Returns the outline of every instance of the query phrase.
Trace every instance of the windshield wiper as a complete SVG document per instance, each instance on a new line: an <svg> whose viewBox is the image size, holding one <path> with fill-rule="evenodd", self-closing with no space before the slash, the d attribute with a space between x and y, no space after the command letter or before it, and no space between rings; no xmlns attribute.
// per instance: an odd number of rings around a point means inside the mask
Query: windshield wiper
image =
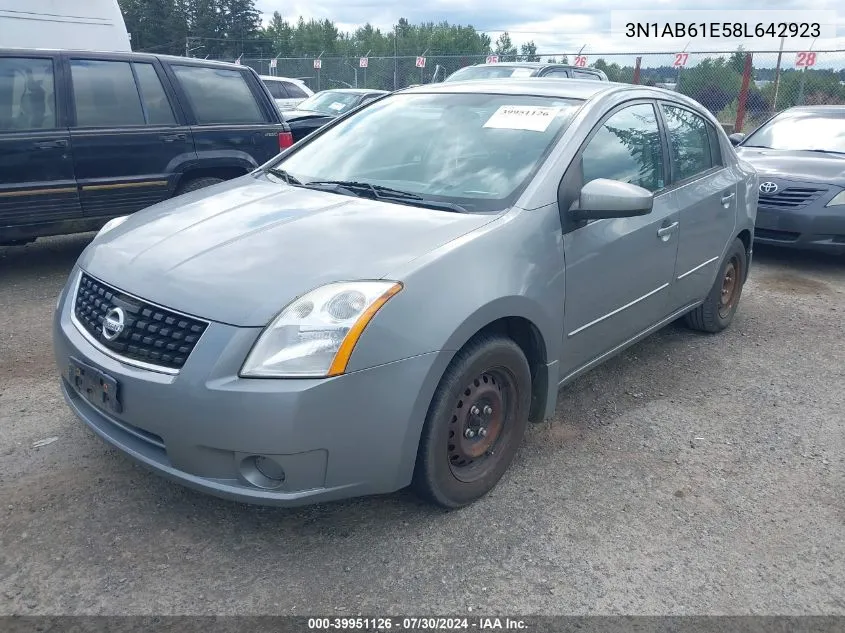
<svg viewBox="0 0 845 633"><path fill-rule="evenodd" d="M267 169L266 168L265 173L269 173L282 179L287 183L293 185L302 185L302 183L297 179L285 170L273 167L271 167Z"/></svg>
<svg viewBox="0 0 845 633"><path fill-rule="evenodd" d="M398 203L434 209L448 210L458 212L463 212L467 210L458 204L427 199L420 195L380 185L354 181L312 181L302 185L307 188L312 187L318 189L323 189L329 187L346 190L356 195L367 194L373 199Z"/></svg>

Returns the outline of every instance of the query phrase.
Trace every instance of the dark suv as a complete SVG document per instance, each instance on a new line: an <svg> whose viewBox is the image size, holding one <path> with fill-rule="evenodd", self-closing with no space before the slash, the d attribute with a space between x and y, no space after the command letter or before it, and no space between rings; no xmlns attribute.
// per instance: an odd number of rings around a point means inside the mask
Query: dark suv
<svg viewBox="0 0 845 633"><path fill-rule="evenodd" d="M97 230L112 217L132 213L164 199L248 173L293 143L290 130L281 117L268 90L253 70L244 66L185 58L144 54L0 49L0 243L23 243L42 236Z"/></svg>
<svg viewBox="0 0 845 633"><path fill-rule="evenodd" d="M444 81L448 82L481 79L532 77L565 78L570 78L603 81L609 81L606 75L601 69L590 67L579 67L562 64L537 62L505 62L490 64L478 64L462 68L448 76Z"/></svg>

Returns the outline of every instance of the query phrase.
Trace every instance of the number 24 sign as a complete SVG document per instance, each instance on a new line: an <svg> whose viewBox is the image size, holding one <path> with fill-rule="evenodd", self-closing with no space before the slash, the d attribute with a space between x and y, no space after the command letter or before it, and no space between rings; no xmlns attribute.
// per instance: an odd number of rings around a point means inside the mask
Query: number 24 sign
<svg viewBox="0 0 845 633"><path fill-rule="evenodd" d="M817 58L817 53L813 52L798 52L796 57L795 66L798 67L811 67L815 65Z"/></svg>

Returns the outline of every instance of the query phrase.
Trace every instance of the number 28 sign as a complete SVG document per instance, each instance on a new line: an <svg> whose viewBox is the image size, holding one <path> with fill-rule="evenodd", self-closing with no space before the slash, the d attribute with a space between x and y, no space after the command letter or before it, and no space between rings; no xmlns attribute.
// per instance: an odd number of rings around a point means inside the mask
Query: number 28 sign
<svg viewBox="0 0 845 633"><path fill-rule="evenodd" d="M798 52L796 57L795 66L798 67L811 67L815 65L817 58L817 52Z"/></svg>

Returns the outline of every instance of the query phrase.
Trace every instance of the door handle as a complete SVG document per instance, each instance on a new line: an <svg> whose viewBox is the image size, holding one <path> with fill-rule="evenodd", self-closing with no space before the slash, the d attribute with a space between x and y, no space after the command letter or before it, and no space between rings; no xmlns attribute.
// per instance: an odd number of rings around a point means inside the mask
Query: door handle
<svg viewBox="0 0 845 633"><path fill-rule="evenodd" d="M68 141L64 139L60 139L58 140L47 141L39 142L35 142L34 147L38 149L45 149L66 148L68 145Z"/></svg>
<svg viewBox="0 0 845 633"><path fill-rule="evenodd" d="M657 236L664 241L668 240L679 225L678 221L673 222L673 223L666 226L662 227L657 230Z"/></svg>
<svg viewBox="0 0 845 633"><path fill-rule="evenodd" d="M733 193L726 194L721 198L721 202L723 205L727 205L735 195L735 193L731 192Z"/></svg>
<svg viewBox="0 0 845 633"><path fill-rule="evenodd" d="M185 133L180 133L176 134L160 135L161 140L168 143L176 141L185 141L187 137Z"/></svg>

